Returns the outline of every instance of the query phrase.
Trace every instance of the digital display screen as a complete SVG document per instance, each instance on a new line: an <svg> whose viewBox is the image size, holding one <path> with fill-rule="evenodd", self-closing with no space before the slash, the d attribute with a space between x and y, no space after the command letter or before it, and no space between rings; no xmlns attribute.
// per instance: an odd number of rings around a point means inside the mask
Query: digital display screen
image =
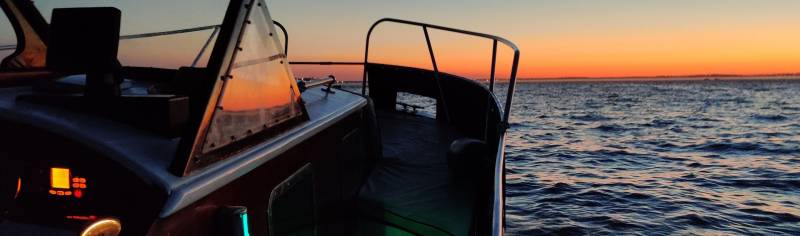
<svg viewBox="0 0 800 236"><path fill-rule="evenodd" d="M70 169L66 168L51 168L51 187L55 189L69 189L70 187Z"/></svg>
<svg viewBox="0 0 800 236"><path fill-rule="evenodd" d="M75 175L72 172L69 168L64 168L54 167L50 169L50 185L51 189L48 191L51 195L62 196L73 196L76 198L81 198L85 195L83 191L87 188L86 179Z"/></svg>

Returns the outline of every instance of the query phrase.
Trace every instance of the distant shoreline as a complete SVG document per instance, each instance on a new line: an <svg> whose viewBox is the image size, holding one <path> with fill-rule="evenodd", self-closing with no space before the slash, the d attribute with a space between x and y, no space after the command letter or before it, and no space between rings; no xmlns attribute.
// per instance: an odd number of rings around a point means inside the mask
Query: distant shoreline
<svg viewBox="0 0 800 236"><path fill-rule="evenodd" d="M715 77L717 76L701 77L664 77L621 77L617 78L611 77L594 78L590 77L580 78L528 78L518 79L517 82L526 83L549 82L613 82L640 81L644 82L653 81L741 81L764 80L800 80L800 75L793 75L791 76L723 76ZM507 81L506 79L501 81Z"/></svg>
<svg viewBox="0 0 800 236"><path fill-rule="evenodd" d="M665 82L670 81L747 81L762 80L766 81L781 80L800 80L800 75L788 75L786 76L716 76L702 77L698 76L678 77L669 77L665 76L657 77L577 77L551 78L521 78L516 81L520 83L537 83L560 82L656 82L661 81ZM340 82L344 84L351 85L356 83L361 84L362 80L349 80ZM496 82L503 83L508 82L508 80L502 79ZM485 79L481 79L480 82L488 82Z"/></svg>

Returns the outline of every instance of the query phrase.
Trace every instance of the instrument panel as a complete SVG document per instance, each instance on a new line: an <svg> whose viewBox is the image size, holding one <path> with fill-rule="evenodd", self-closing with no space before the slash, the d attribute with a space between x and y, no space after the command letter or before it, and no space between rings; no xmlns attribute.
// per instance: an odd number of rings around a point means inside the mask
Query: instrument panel
<svg viewBox="0 0 800 236"><path fill-rule="evenodd" d="M0 122L0 189L0 217L14 221L59 228L81 230L89 224L105 219L117 219L127 226L122 235L143 235L155 219L166 197L166 192L144 182L125 167L83 145L63 137L25 125Z"/></svg>

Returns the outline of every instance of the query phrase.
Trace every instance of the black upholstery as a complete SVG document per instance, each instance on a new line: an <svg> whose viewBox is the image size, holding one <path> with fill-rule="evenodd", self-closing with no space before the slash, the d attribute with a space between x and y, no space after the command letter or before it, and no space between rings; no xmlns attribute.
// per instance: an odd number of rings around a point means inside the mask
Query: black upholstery
<svg viewBox="0 0 800 236"><path fill-rule="evenodd" d="M383 213L371 215L389 223L415 228L402 222L395 222L393 215L439 229L452 235L467 235L471 230L473 215L475 211L475 189L473 185L458 184L448 166L446 158L449 145L452 141L462 136L455 128L430 118L397 112L377 111L377 117L381 126L380 134L383 144L383 156L379 159L361 190L359 195L362 205L380 208L371 210Z"/></svg>
<svg viewBox="0 0 800 236"><path fill-rule="evenodd" d="M461 138L453 141L451 144L447 154L448 165L455 175L456 179L463 180L468 180L474 178L484 177L491 166L487 159L488 153L488 148L485 142L476 139L466 138Z"/></svg>

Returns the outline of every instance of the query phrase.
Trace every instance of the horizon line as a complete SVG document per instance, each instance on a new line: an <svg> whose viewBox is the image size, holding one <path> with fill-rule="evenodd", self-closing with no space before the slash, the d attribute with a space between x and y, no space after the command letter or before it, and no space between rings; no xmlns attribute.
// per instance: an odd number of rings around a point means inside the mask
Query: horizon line
<svg viewBox="0 0 800 236"><path fill-rule="evenodd" d="M800 77L800 72L791 72L789 73L778 73L756 74L729 74L721 73L699 74L675 75L638 75L616 76L563 76L541 77L518 77L519 80L542 80L565 79L633 79L662 78L666 79L673 78L701 78L720 77L727 78L750 77L789 77L796 76ZM497 78L499 79L508 80L508 78Z"/></svg>

